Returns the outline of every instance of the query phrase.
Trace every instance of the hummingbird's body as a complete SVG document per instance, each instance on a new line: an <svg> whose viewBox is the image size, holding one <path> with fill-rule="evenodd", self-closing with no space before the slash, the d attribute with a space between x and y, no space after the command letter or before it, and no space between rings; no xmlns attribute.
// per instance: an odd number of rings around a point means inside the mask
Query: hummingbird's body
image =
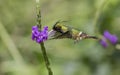
<svg viewBox="0 0 120 75"><path fill-rule="evenodd" d="M53 30L52 31L51 30L49 34L51 35L51 31L52 33L53 31L53 37L52 35L53 38L51 39L60 39L67 38L72 39L76 41L78 41L84 39L91 38L96 39L98 38L94 36L90 36L85 33L83 33L83 32L78 30L65 25L61 22L55 22L57 23L53 26Z"/></svg>

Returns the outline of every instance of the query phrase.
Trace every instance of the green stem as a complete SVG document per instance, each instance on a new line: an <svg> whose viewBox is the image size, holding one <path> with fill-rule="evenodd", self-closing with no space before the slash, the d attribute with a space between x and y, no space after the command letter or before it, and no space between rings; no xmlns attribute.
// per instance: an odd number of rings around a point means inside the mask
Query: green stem
<svg viewBox="0 0 120 75"><path fill-rule="evenodd" d="M50 64L46 51L45 47L43 42L41 43L40 44L41 48L44 59L46 67L48 71L48 73L49 75L53 75L53 73L51 69ZM37 8L37 24L39 27L41 31L42 24L41 23L41 15L39 3L39 0L36 0L37 6L36 10Z"/></svg>
<svg viewBox="0 0 120 75"><path fill-rule="evenodd" d="M15 45L13 41L7 31L2 23L0 21L0 36L3 41L3 42L7 47L9 52L13 58L17 63L23 63L23 58L19 51Z"/></svg>
<svg viewBox="0 0 120 75"><path fill-rule="evenodd" d="M40 44L42 52L46 66L47 70L48 70L48 74L51 75L53 75L53 73L51 69L50 64L46 51L45 47L43 42Z"/></svg>
<svg viewBox="0 0 120 75"><path fill-rule="evenodd" d="M36 6L37 4L36 8L37 18L37 24L39 27L41 31L41 25L42 27L41 22L41 13L40 9L39 0L36 0Z"/></svg>
<svg viewBox="0 0 120 75"><path fill-rule="evenodd" d="M95 15L93 24L94 26L94 32L95 34L99 34L99 29L98 24L97 24L99 19L102 12L102 11L107 3L108 0L104 0L98 8Z"/></svg>

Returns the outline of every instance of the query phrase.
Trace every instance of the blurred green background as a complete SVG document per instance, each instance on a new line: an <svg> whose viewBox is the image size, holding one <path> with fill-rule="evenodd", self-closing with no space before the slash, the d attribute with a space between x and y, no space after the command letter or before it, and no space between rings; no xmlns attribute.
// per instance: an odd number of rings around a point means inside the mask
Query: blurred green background
<svg viewBox="0 0 120 75"><path fill-rule="evenodd" d="M47 75L47 71L45 65L39 44L36 43L31 40L31 27L36 24L36 1L34 0L0 0L0 75ZM61 39L63 40L49 40L45 42L45 45L54 75L120 75L120 45L113 46L111 45L107 48L106 49L102 47L98 41L94 40L83 40L76 44L75 45L73 40L65 39ZM109 30L112 34L116 34L120 40L120 0L40 0L41 12L42 18L42 22L43 26L45 25L49 26L49 31L55 23L56 21L60 20L67 21L68 25L81 30L91 35L98 35L98 33L94 32L95 28L95 25L101 35L105 30Z"/></svg>

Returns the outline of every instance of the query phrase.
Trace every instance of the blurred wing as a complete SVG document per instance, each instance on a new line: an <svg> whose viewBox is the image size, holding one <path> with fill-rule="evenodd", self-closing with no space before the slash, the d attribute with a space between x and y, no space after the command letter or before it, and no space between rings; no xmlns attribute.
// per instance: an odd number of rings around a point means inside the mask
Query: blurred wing
<svg viewBox="0 0 120 75"><path fill-rule="evenodd" d="M66 33L62 33L52 30L50 31L49 31L48 35L48 39L61 39L68 38L72 38L72 37L69 31L65 32Z"/></svg>

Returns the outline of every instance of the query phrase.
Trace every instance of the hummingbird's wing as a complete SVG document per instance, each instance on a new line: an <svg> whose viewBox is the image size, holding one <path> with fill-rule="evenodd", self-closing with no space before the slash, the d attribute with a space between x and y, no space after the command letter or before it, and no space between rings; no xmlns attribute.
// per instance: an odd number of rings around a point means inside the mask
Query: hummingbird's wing
<svg viewBox="0 0 120 75"><path fill-rule="evenodd" d="M49 31L48 35L48 39L58 39L71 38L72 37L69 31L65 32L66 33L62 33L52 30L50 31Z"/></svg>

